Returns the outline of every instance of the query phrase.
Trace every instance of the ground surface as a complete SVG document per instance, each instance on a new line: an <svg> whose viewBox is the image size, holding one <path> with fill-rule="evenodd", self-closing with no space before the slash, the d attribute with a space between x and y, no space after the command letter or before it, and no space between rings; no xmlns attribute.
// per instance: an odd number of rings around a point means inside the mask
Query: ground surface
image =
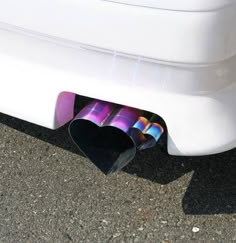
<svg viewBox="0 0 236 243"><path fill-rule="evenodd" d="M76 149L67 137L66 127L55 132L20 121L0 114L0 242L6 243L11 242L132 242L236 242L236 150L220 155L201 158L176 158L168 156L157 148L153 150L139 154L136 160L120 173L106 178L94 168L85 158L78 154Z"/></svg>

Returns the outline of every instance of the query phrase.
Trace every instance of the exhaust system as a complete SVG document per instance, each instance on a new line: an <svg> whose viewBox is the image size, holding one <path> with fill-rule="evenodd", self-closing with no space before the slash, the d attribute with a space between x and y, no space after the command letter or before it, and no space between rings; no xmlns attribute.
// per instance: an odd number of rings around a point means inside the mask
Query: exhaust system
<svg viewBox="0 0 236 243"><path fill-rule="evenodd" d="M71 137L73 141L83 153L87 157L104 173L107 174L113 173L120 170L133 160L136 154L137 149L142 150L155 146L165 130L156 121L158 116L154 115L149 120L143 116L143 111L125 106L121 106L107 102L98 100L94 100L83 108L70 124L69 131Z"/></svg>

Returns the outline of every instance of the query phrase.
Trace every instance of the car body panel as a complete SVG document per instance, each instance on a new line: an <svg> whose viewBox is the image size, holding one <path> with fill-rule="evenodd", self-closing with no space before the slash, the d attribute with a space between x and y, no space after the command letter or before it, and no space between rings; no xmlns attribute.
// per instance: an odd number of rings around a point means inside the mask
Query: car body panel
<svg viewBox="0 0 236 243"><path fill-rule="evenodd" d="M195 13L176 11L169 15L170 11L125 5L97 0L77 1L68 0L34 1L21 0L22 6L13 0L0 1L0 64L0 111L13 116L48 128L55 129L63 125L73 118L73 103L75 94L129 106L149 111L160 115L166 123L168 131L168 153L175 155L204 155L222 152L236 147L236 73L235 36L233 23L235 8L231 9L226 8L207 13ZM175 20L176 14L181 18L180 22ZM168 22L165 28L160 26ZM177 28L186 23L182 29ZM161 31L159 36L159 26ZM149 24L150 28L146 29Z"/></svg>

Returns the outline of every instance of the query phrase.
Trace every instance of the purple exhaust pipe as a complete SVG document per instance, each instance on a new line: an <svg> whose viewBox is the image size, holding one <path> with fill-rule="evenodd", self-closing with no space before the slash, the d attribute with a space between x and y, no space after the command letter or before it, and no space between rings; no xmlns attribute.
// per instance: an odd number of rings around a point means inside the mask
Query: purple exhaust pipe
<svg viewBox="0 0 236 243"><path fill-rule="evenodd" d="M109 174L120 170L130 162L135 157L137 149L141 150L155 146L155 145L164 131L160 125L154 122L154 115L150 121L142 116L143 112L137 109L121 106L106 102L97 100L94 100L81 111L70 124L69 131L71 137L74 142L79 148L100 170L106 174Z"/></svg>

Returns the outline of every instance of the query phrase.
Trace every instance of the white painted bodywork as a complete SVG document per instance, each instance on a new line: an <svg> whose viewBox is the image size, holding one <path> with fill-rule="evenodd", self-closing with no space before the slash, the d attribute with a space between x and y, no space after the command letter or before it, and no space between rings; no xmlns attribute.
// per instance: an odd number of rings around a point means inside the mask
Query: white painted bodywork
<svg viewBox="0 0 236 243"><path fill-rule="evenodd" d="M98 0L6 0L0 0L0 111L7 114L53 129L57 128L73 118L69 108L65 107L63 123L56 112L59 93L68 92L130 106L150 111L162 116L168 126L168 152L174 155L204 155L222 152L236 147L236 30L235 26L236 16L235 0L203 0L183 0L179 7L170 0L143 1L133 0L108 1ZM155 5L146 6L148 2Z"/></svg>

